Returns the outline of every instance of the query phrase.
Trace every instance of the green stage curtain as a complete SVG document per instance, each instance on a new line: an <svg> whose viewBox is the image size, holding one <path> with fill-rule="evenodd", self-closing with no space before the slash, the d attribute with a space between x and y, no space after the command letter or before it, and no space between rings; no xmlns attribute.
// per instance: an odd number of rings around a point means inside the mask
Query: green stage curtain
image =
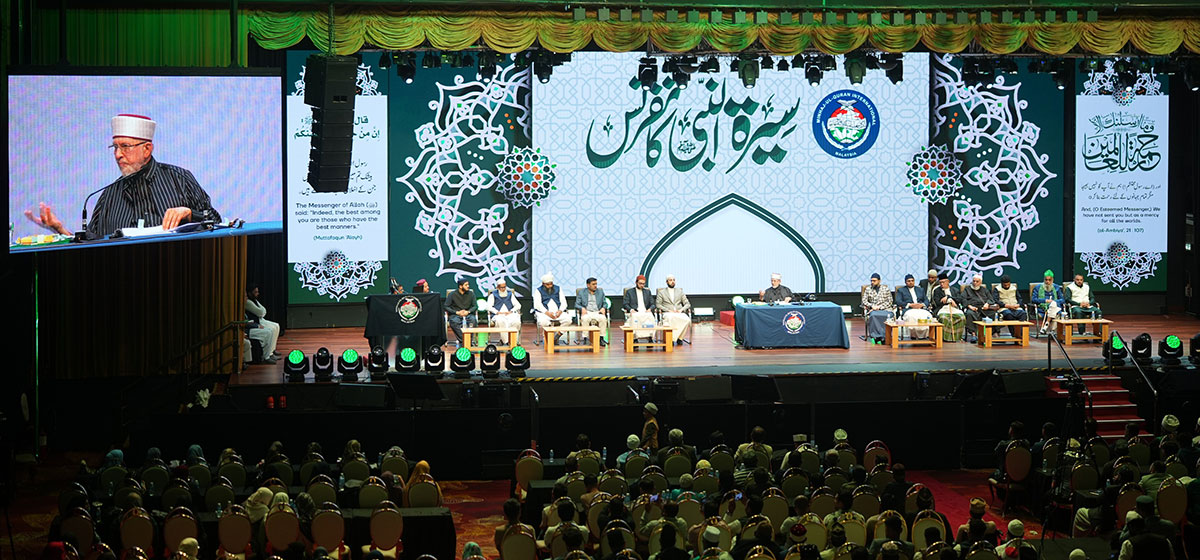
<svg viewBox="0 0 1200 560"><path fill-rule="evenodd" d="M767 24L710 23L707 11L696 24L679 21L667 24L664 14L658 11L653 22L642 22L635 11L634 21L620 22L617 9L612 11L610 21L600 22L592 10L585 21L575 21L570 13L537 11L450 11L358 7L341 9L335 16L335 50L348 55L368 46L395 50L414 49L427 43L440 50L459 50L480 44L504 53L518 52L536 44L555 52L572 52L593 45L605 50L622 52L643 49L647 41L666 51L679 52L690 50L704 42L719 51L736 52L749 48L757 41L775 54L792 55L811 46L828 53L846 53L867 43L881 50L899 52L912 49L919 43L936 52L960 52L973 42L993 53L1010 53L1025 46L1049 54L1063 54L1076 47L1099 54L1114 54L1129 44L1149 54L1164 55L1183 48L1200 54L1200 18L1157 19L1125 18L1089 23L1041 23L912 25L908 22L880 25L826 25L780 24L776 13L769 14ZM324 51L328 45L328 13L322 10L286 11L254 9L245 11L250 35L265 49L281 49L295 45L306 37ZM858 14L858 21L866 21L867 14Z"/></svg>
<svg viewBox="0 0 1200 560"><path fill-rule="evenodd" d="M221 67L230 65L230 10L203 8L167 8L72 7L67 10L66 27L66 60L77 66L142 66ZM56 64L60 59L59 37L61 32L58 10L42 8L36 11L33 30L34 44L33 60L35 64ZM247 62L247 14L243 12L238 15L238 63L244 67Z"/></svg>

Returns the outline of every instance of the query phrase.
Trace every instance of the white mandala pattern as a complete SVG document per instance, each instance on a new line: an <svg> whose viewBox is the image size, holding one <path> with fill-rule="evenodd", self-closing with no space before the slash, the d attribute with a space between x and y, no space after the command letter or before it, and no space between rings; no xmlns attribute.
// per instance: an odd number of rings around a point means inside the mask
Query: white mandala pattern
<svg viewBox="0 0 1200 560"><path fill-rule="evenodd" d="M494 166L478 164L488 158L503 157L512 149L511 142L505 135L505 130L519 128L527 138L530 128L529 114L530 72L510 64L489 81L468 81L457 75L453 84L437 84L440 95L427 106L436 114L434 121L420 126L414 131L421 153L404 159L409 172L395 180L409 189L404 201L421 205L414 228L423 235L434 239L435 247L429 251L430 258L439 261L438 275L453 273L456 279L474 278L482 291L489 291L500 278L522 287L529 287L528 221L518 227L506 224L512 208L509 204L491 204L472 215L463 210L466 201L498 186Z"/></svg>
<svg viewBox="0 0 1200 560"><path fill-rule="evenodd" d="M952 283L966 283L974 273L989 270L1000 276L1006 268L1019 269L1018 255L1027 248L1021 236L1041 222L1035 202L1050 195L1045 183L1056 176L1045 167L1050 156L1038 152L1036 147L1041 131L1037 124L1024 119L1022 112L1029 104L1020 95L1020 82L1008 86L1002 74L987 86L967 85L949 55L934 56L935 125L939 130L950 123L951 113L958 112L953 123L957 129L951 149L957 154L974 154L979 162L963 172L965 187L948 200L954 215L959 241L953 241L935 216L935 267L948 274Z"/></svg>
<svg viewBox="0 0 1200 560"><path fill-rule="evenodd" d="M356 294L363 288L369 287L375 283L376 273L382 269L381 261L348 261L342 251L334 250L327 254L322 262L305 262L295 263L294 269L299 275L300 284L303 288L316 291L318 295L327 296L335 300L340 300L351 294Z"/></svg>
<svg viewBox="0 0 1200 560"><path fill-rule="evenodd" d="M1124 243L1116 242L1106 252L1090 252L1080 253L1080 259L1085 265L1088 275L1093 277L1120 290L1154 276L1157 271L1157 264L1162 261L1163 255L1159 252L1131 252ZM1083 87L1083 95L1112 95L1119 105L1128 105L1136 95L1161 95L1161 84L1151 72L1139 72L1132 92L1120 92L1116 85L1117 73L1114 67L1117 60L1106 59L1104 71L1093 71Z"/></svg>

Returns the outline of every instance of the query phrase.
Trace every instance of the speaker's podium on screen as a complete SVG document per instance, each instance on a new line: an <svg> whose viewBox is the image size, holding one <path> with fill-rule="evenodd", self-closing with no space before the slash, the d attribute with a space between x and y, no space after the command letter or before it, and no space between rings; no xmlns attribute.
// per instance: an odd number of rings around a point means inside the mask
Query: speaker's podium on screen
<svg viewBox="0 0 1200 560"><path fill-rule="evenodd" d="M313 118L309 165L307 181L316 192L347 192L351 163L358 60L354 57L315 54L308 57L305 70L305 104L312 106Z"/></svg>

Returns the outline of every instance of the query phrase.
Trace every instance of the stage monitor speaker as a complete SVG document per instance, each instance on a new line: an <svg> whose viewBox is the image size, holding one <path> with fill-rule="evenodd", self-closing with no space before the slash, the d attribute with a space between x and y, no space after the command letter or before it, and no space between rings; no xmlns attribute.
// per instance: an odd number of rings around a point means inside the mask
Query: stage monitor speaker
<svg viewBox="0 0 1200 560"><path fill-rule="evenodd" d="M999 373L1000 377L1003 394L1007 396L1030 395L1045 393L1047 388L1044 375L1036 371L1015 371Z"/></svg>
<svg viewBox="0 0 1200 560"><path fill-rule="evenodd" d="M983 389L993 378L995 371L990 372L986 372L967 374L957 374L958 380L956 385L949 397L953 399L966 400L979 397Z"/></svg>
<svg viewBox="0 0 1200 560"><path fill-rule="evenodd" d="M687 380L684 384L684 397L687 402L725 402L732 399L732 391L730 377L705 377Z"/></svg>
<svg viewBox="0 0 1200 560"><path fill-rule="evenodd" d="M356 57L334 56L316 54L308 57L305 69L305 104L313 106L312 131L307 182L318 192L346 192L348 188L351 160L358 61Z"/></svg>
<svg viewBox="0 0 1200 560"><path fill-rule="evenodd" d="M361 384L341 383L338 387L335 397L335 403L338 408L365 409L389 409L394 408L391 389L388 385L380 384Z"/></svg>
<svg viewBox="0 0 1200 560"><path fill-rule="evenodd" d="M781 400L779 389L774 378L766 375L728 375L731 382L731 393L733 399L750 402L776 402Z"/></svg>

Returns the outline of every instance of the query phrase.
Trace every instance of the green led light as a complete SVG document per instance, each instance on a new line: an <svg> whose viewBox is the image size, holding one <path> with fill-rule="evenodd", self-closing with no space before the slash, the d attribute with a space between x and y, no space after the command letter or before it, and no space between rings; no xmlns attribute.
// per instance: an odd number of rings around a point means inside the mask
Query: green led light
<svg viewBox="0 0 1200 560"><path fill-rule="evenodd" d="M359 360L359 356L356 350L349 348L343 351L342 360L345 362L355 362Z"/></svg>
<svg viewBox="0 0 1200 560"><path fill-rule="evenodd" d="M1169 335L1166 339L1166 343L1168 347L1172 349L1178 349L1181 345L1181 340L1175 335Z"/></svg>
<svg viewBox="0 0 1200 560"><path fill-rule="evenodd" d="M1111 342L1111 347L1115 350L1119 350L1124 348L1124 342L1119 337L1113 336Z"/></svg>
<svg viewBox="0 0 1200 560"><path fill-rule="evenodd" d="M291 350L288 355L288 360L290 364L296 365L300 364L304 358L304 354L299 350Z"/></svg>
<svg viewBox="0 0 1200 560"><path fill-rule="evenodd" d="M517 346L511 349L511 353L512 357L517 360L522 360L526 357L527 353L526 349L522 346Z"/></svg>
<svg viewBox="0 0 1200 560"><path fill-rule="evenodd" d="M416 357L416 353L414 349L410 348L404 348L401 352L400 356L402 360L406 362L410 362L414 361Z"/></svg>
<svg viewBox="0 0 1200 560"><path fill-rule="evenodd" d="M461 347L456 350L455 355L456 359L460 361L468 361L471 357L471 353L466 347Z"/></svg>

